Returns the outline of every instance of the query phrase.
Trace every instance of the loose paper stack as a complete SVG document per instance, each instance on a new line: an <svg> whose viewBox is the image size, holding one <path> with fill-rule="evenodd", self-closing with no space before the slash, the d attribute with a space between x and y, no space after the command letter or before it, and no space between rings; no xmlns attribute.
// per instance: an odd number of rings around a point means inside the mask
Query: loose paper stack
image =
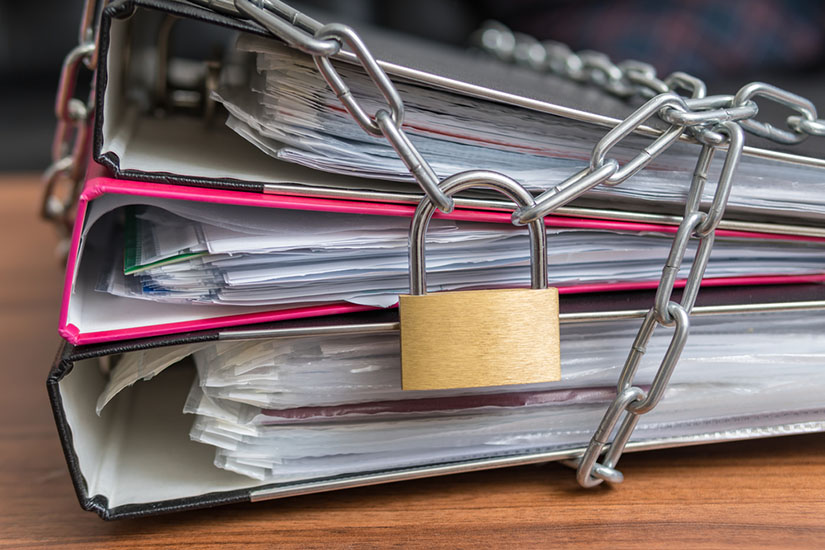
<svg viewBox="0 0 825 550"><path fill-rule="evenodd" d="M256 55L257 78L249 85L222 88L215 96L229 111L228 127L273 157L330 172L391 180L412 181L409 172L385 139L368 135L350 117L320 75L311 58L271 40L245 35L240 38L238 48ZM604 135L604 129L595 125L402 81L395 83L405 105L405 130L440 178L468 169L490 169L509 175L533 191L551 188L587 165L594 144ZM824 182L822 168L746 157L739 166L728 205L759 212L825 214L825 197L819 192ZM683 204L699 147L680 143L621 186L597 186L587 195L608 204L615 197L655 204ZM364 71L344 63L335 67L366 111L372 113L387 106ZM609 153L622 163L632 158L650 143L649 137L631 135ZM713 164L707 190L708 196L714 191L722 161L721 153Z"/></svg>
<svg viewBox="0 0 825 550"><path fill-rule="evenodd" d="M121 296L165 302L207 303L254 306L267 304L290 307L313 303L347 302L378 307L392 306L409 288L408 263L408 219L399 217L277 210L250 207L203 204L196 214L192 209L167 210L156 207L132 207L127 210L122 258L115 256L105 277L101 278L97 289ZM529 239L524 229L505 224L485 224L434 219L428 232L427 263L429 289L434 291L465 288L526 286L529 282ZM673 235L661 232L642 233L592 229L552 228L548 230L549 270L552 285L575 289L576 285L657 281ZM825 244L796 241L719 238L716 242L706 274L707 278L763 275L804 275L825 271ZM690 267L687 263L679 274L684 278Z"/></svg>
<svg viewBox="0 0 825 550"><path fill-rule="evenodd" d="M216 465L258 479L279 482L458 460L475 457L580 446L587 443L606 406L615 394L615 382L639 322L634 320L562 326L563 378L559 383L443 391L401 392L397 334L230 342L171 347L125 354L99 404L111 399L124 385L152 375L191 353L198 370L184 411L198 415L190 434L193 439L216 447ZM821 419L824 411L825 373L820 337L825 329L825 318L817 312L696 317L690 340L662 404L643 418L633 439L644 440L742 430ZM635 382L643 387L650 383L672 335L665 329L653 335Z"/></svg>

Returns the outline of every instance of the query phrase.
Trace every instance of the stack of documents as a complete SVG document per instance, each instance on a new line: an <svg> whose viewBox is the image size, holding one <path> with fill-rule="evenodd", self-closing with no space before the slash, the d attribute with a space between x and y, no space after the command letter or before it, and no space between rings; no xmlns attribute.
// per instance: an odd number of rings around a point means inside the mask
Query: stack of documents
<svg viewBox="0 0 825 550"><path fill-rule="evenodd" d="M252 207L203 204L197 209L180 209L179 213L155 207L131 207L127 209L121 256L114 253L108 277L101 278L98 289L119 296L162 302L294 307L304 304L346 302L377 307L392 307L409 288L408 263L408 219L399 217L341 214L328 212L272 211ZM529 239L524 230L511 225L435 220L428 231L427 262L431 290L525 286L529 284ZM651 283L659 277L673 234L660 231L620 231L591 224L592 228L552 228L548 229L549 271L552 284L575 291L578 284ZM723 237L716 242L706 276L714 279L734 277L812 275L825 272L825 243L775 239L770 240ZM685 264L680 275L686 276L690 266Z"/></svg>
<svg viewBox="0 0 825 550"><path fill-rule="evenodd" d="M617 186L598 186L546 219L548 280L560 293L557 311L534 313L560 321L561 381L537 384L402 392L397 302L409 289L410 222L424 194L388 142L360 129L322 79L311 57L280 44L252 20L198 6L222 3L171 0L107 2L100 20L92 162L78 197L58 331L64 339L48 380L50 397L67 461L82 505L106 517L131 516L490 467L579 458L617 392L616 384L642 319L651 306L681 219L700 147L687 135L640 173ZM821 148L805 155L748 146L743 154L690 321L689 337L662 402L641 418L628 450L825 430L825 229L825 163ZM406 105L403 130L441 178L470 168L500 171L538 195L589 164L593 148L606 131L638 106L583 85L396 37L381 41L365 35ZM531 273L528 230L510 223L514 205L493 192L470 190L458 194L451 214L436 213L425 234L428 292L528 287ZM387 106L346 47L332 61L367 114ZM657 327L632 383L647 391L674 335L673 328ZM650 145L663 124L654 117L609 152L622 165ZM181 58L176 40L163 38L178 24L225 42L221 59L191 43ZM678 300L699 241L691 235L672 298ZM720 149L713 162L702 202L706 212L725 154ZM431 321L437 330L455 314L476 315L462 304ZM526 319L496 332L523 338ZM475 315L480 325L499 317Z"/></svg>
<svg viewBox="0 0 825 550"><path fill-rule="evenodd" d="M311 58L271 40L246 35L238 42L238 49L255 54L257 75L252 85L228 86L215 93L218 100L229 110L228 126L268 155L323 171L389 180L412 181L411 175L385 138L367 135L352 119L321 77ZM404 129L440 178L468 169L490 169L509 175L531 190L542 191L552 187L586 166L593 146L605 132L594 125L402 80L396 85L406 107ZM729 202L730 207L762 212L788 211L825 215L825 199L818 191L825 180L821 167L791 166L747 157L738 169ZM643 203L683 203L697 154L696 147L676 146L642 172L617 186L597 186L586 195L602 202L620 198ZM386 107L370 79L358 68L341 63L337 69L368 113ZM649 143L650 138L630 135L610 152L621 163L629 159ZM706 193L711 197L722 160L717 158Z"/></svg>
<svg viewBox="0 0 825 550"><path fill-rule="evenodd" d="M638 325L634 320L562 326L562 381L557 383L456 390L402 392L397 334L318 338L314 337L192 345L126 354L115 368L110 385L101 396L100 408L124 385L157 373L191 353L198 369L184 411L198 416L190 432L193 440L216 447L215 465L264 481L283 482L508 454L584 446L608 403L614 397L617 375ZM825 318L818 312L804 313L698 317L692 328L691 340L660 407L642 419L634 439L658 439L711 433L731 433L773 423L784 424L823 419L825 383L825 351L820 340L825 327ZM671 336L663 330L655 334L646 352L653 356L663 355ZM657 365L644 361L635 381L644 388L651 383Z"/></svg>

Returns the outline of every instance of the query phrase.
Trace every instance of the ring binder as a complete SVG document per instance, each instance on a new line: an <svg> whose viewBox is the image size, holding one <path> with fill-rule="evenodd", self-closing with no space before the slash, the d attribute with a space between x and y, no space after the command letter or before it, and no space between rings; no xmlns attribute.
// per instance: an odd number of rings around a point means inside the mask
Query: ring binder
<svg viewBox="0 0 825 550"><path fill-rule="evenodd" d="M134 182L100 176L89 180L81 195L66 274L59 333L75 345L183 331L361 310L392 305L407 288L407 222L398 217L413 217L414 208L403 205L297 197ZM218 283L199 294L208 303L188 305L165 301L135 300L133 292L117 290L121 284L127 289L126 273L137 286L139 297L150 298L142 289L164 287L164 283L153 281L155 270L139 261L104 285L100 273L120 264L128 239L114 239L110 223L122 216L135 219L127 213L131 207L160 209L216 224L222 219L232 228L255 222L304 219L300 212L312 212L315 220L334 219L342 228L357 221L358 227L397 228L398 254L373 253L377 263L388 266L384 276L368 263L360 271L364 276L346 278L317 276L316 294L329 296L309 303L311 287L298 283L294 257L291 265L292 277L270 278L264 268L260 277L248 273L249 286ZM577 235L590 252L587 259L559 250L553 249L554 281L566 298L572 294L655 288L660 256L664 256L673 227L564 217L547 217L553 240ZM721 268L705 280L706 286L752 284L788 284L825 280L818 250L823 239L764 233L755 234L720 231L717 265ZM180 261L191 257L207 263L191 265L190 276L199 273L213 281L212 261L221 260L221 253L235 254L237 263L245 251L254 253L249 259L270 258L276 268L282 263L277 256L254 254L261 238L230 245L219 238L227 231L201 224L190 232L195 241L182 246L196 246L201 252L159 258L186 268ZM656 258L636 264L643 275L617 281L612 269L601 274L598 258L604 247L635 250L630 259ZM461 223L501 224L504 232L510 222L509 213L458 209L443 218ZM736 267L749 245L757 258L788 255L788 260L777 263L771 271L760 271L760 261ZM255 297L251 305L241 293L214 306L211 290L250 290ZM515 265L511 254L499 244L498 249L515 276L527 283L526 270ZM259 231L273 245L280 241L278 235L289 229L282 223L267 225L273 228ZM270 301L255 292L255 280L269 281L266 287L278 291ZM463 276L455 280L455 289L480 284L478 276ZM336 281L349 282L357 299L346 302L348 293L336 290ZM326 238L306 227L303 242ZM602 236L596 246L583 239L593 230ZM372 246L381 246L383 233L370 232ZM140 232L140 241L157 239L151 232ZM300 264L319 274L319 262ZM684 269L674 284L679 287L686 285ZM527 243L518 247L527 261ZM610 263L630 275L623 263ZM640 233L659 233L661 237L636 236ZM488 261L475 251L476 263ZM514 227L510 239L523 233ZM377 290L384 299L370 299ZM445 282L442 264L442 273L432 275ZM206 254L211 241L215 254ZM160 264L156 273L166 276ZM187 235L173 228L173 235ZM113 292L97 292L115 286ZM339 252L338 262L347 261ZM287 286L276 284L282 278Z"/></svg>
<svg viewBox="0 0 825 550"><path fill-rule="evenodd" d="M73 478L83 505L106 518L133 517L174 510L198 508L228 502L256 500L437 475L579 457L583 450L582 446L453 462L285 483L264 483L215 469L207 447L187 440L188 424L178 408L189 381L188 370L179 364L153 381L137 383L125 397L124 406L111 408L100 417L94 416L94 402L105 379L96 364L96 358L146 349L213 342L240 343L251 338L256 342L279 342L296 338L368 335L398 332L397 318L390 311L330 318L305 319L239 329L212 330L91 346L64 346L49 377L49 390ZM694 314L706 320L725 315L747 319L751 312L767 311L768 317L787 312L819 311L825 308L820 285L781 290L762 288L762 303L757 292L752 304L731 304L742 297L710 290L702 294ZM755 417L750 427L722 429L717 423L688 435L630 442L627 452L669 446L825 430L821 414L810 419L792 416L771 420ZM651 295L637 296L629 311L607 311L592 313L562 312L562 323L568 327L597 318L633 321L645 312L636 307L651 302ZM117 439L127 452L98 453L95 448L106 441L106 425L122 415L137 413L150 407L157 415L122 417L129 427ZM96 475L97 469L118 468L123 474L120 478ZM123 489L140 486L139 495ZM144 446L140 454L127 451ZM795 298L795 304L780 301Z"/></svg>
<svg viewBox="0 0 825 550"><path fill-rule="evenodd" d="M294 194L335 192L341 195L384 200L391 199L419 202L421 193L417 186L394 184L389 188L374 181L366 189L364 182L348 182L345 189L333 187L321 178L310 188L282 180L274 182L272 167L279 165L218 132L204 133L198 124L186 128L181 116L159 122L140 114L133 121L123 98L119 97L125 64L121 59L126 49L123 34L126 28L152 25L150 16L159 12L176 14L250 33L265 34L262 29L250 23L191 8L185 11L178 2L144 4L139 2L115 2L103 17L102 33L107 39L98 92L98 111L106 115L98 117L95 132L95 156L120 178L213 186L259 191L263 188ZM617 101L607 103L559 79L548 81L525 72L507 73L507 79L494 77L501 72L489 71L482 59L450 54L439 67L427 63L437 52L422 48L409 48L401 41L387 52L393 61L403 61L394 50L408 48L407 61L413 58L420 61L417 66L403 67L398 63L380 63L388 73L399 78L409 78L428 88L441 87L459 93L470 93L489 100L536 110L530 115L538 120L542 113L553 113L547 124L568 126L571 120L584 120L589 124L612 126L629 113L627 105ZM777 170L776 177L782 181L795 170L803 169L793 180L819 178L819 167L825 162L811 157L791 156L786 152L759 150L746 146L744 150L749 162L770 162ZM735 192L734 211L737 219L760 222L770 219L797 224L808 217L807 224L816 223L816 216L793 212L793 221L786 212L783 220L778 208L744 211ZM661 214L662 203L624 204L611 194L610 207L637 214L640 209L651 215ZM125 152L111 125L123 117L122 137L128 137ZM483 200L474 204L495 208L513 208L504 201ZM745 171L750 176L764 176L765 166L754 164ZM638 134L656 136L656 130L643 124ZM503 93L509 83L522 95ZM586 206L604 209L605 203L589 201ZM134 7L135 14L128 22L120 19ZM447 76L436 79L436 69L448 69ZM780 184L779 198L792 187ZM565 93L551 103L555 88ZM155 160L151 167L144 164L148 154ZM678 214L673 203L664 213ZM467 67L467 72L449 71L454 67ZM166 151L176 150L175 159L169 158ZM647 145L646 140L640 140L639 149ZM776 161L754 161L770 157ZM675 147L682 150L687 144L681 143ZM192 158L192 165L180 162ZM560 105L561 100L576 108ZM346 52L341 52L342 59L348 60ZM140 46L132 44L133 52ZM326 87L320 76L316 79ZM468 201L460 196L455 200Z"/></svg>

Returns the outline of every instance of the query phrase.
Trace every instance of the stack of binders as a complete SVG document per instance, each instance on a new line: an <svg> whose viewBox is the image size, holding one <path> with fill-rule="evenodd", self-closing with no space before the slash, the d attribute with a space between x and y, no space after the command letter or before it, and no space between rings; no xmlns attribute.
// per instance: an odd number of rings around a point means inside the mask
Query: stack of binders
<svg viewBox="0 0 825 550"><path fill-rule="evenodd" d="M128 517L480 469L579 458L613 398L623 363L653 299L679 225L700 145L686 136L634 177L616 186L598 186L545 218L549 281L559 291L561 378L533 383L411 391L402 389L397 299L410 292L409 223L424 195L386 139L365 134L341 106L309 56L283 44L261 26L215 1L215 10L180 1L120 0L107 4L100 17L91 162L76 206L59 329L63 341L47 385L71 475L82 506L106 518ZM825 141L815 136L794 149L780 149L759 140L744 149L691 319L690 335L659 407L639 420L628 451L825 430L825 194ZM537 195L586 166L595 141L638 106L586 85L495 61L488 57L370 31L361 34L395 84L406 106L405 131L439 178L477 168L506 173ZM429 292L530 286L530 241L527 230L510 223L514 204L482 189L457 194L455 211L437 214L426 231ZM368 113L379 109L382 100L350 52L341 51L334 64ZM648 391L674 335L666 327L653 333L633 383ZM655 124L630 136L610 154L625 162L658 132ZM710 200L723 160L712 162L704 204ZM687 261L676 277L676 288L685 286L690 267ZM517 335L528 327L514 324L507 329ZM516 368L502 355L501 370ZM449 313L432 324L449 326Z"/></svg>

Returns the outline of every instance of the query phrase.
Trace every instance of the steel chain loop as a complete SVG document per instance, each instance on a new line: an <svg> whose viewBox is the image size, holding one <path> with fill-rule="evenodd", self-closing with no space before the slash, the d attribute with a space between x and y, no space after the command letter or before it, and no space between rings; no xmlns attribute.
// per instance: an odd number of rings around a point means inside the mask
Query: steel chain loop
<svg viewBox="0 0 825 550"><path fill-rule="evenodd" d="M789 108L801 115L802 119L812 122L817 122L817 110L811 101L798 95L763 82L752 82L741 88L734 97L733 103L734 107L739 107L744 105L755 97L764 97ZM791 131L776 128L768 123L751 119L749 120L741 120L740 124L743 128L756 135L767 138L779 143L788 144L795 144L801 142L809 135L803 132L803 127L798 123L794 126L788 123Z"/></svg>
<svg viewBox="0 0 825 550"><path fill-rule="evenodd" d="M402 127L404 116L404 107L403 102L395 87L355 31L346 25L332 23L322 27L315 34L316 39L330 39L350 47L361 65L386 101L389 111L381 109L372 117L366 113L352 94L349 88L335 68L329 56L315 55L314 60L319 71L348 112L364 131L375 136L384 136L405 164L427 195L442 212L451 212L454 207L454 200L440 189L438 178L434 171L408 138Z"/></svg>
<svg viewBox="0 0 825 550"><path fill-rule="evenodd" d="M658 94L684 89L695 99L704 97L707 88L701 79L683 72L675 72L662 80L657 75L656 69L650 64L635 60L625 60L615 64L604 54L587 51L575 53L565 44L552 41L539 42L535 38L519 33L514 33L500 22L488 21L474 35L476 46L504 61L513 62L569 78L576 81L590 83L620 97L634 97L649 98ZM743 87L736 95L736 99L728 107L744 107L754 96L761 96L786 106L798 113L786 119L790 131L775 128L766 123L748 119L744 109L728 120L744 120L743 128L752 133L783 144L797 143L809 136L825 136L825 119L818 119L815 107L808 99L765 83L754 82ZM524 62L524 56L514 56L525 41L530 45L530 59L544 59L544 63ZM718 145L722 139L715 135L712 142ZM693 105L692 110L708 110ZM615 82L621 82L622 86L616 86Z"/></svg>
<svg viewBox="0 0 825 550"><path fill-rule="evenodd" d="M400 128L404 119L404 107L401 99L395 87L356 33L352 28L341 24L333 23L323 27L316 32L316 39L330 39L349 46L355 54L357 59L388 104L394 126ZM328 56L316 55L314 60L319 71L348 112L364 131L372 135L380 137L383 133L377 122L366 113L352 94L350 89L336 70Z"/></svg>
<svg viewBox="0 0 825 550"><path fill-rule="evenodd" d="M825 137L825 119L810 120L796 115L792 115L787 118L787 122L794 132L801 133L806 133L810 135Z"/></svg>
<svg viewBox="0 0 825 550"><path fill-rule="evenodd" d="M594 170L602 165L608 152L623 139L631 134L641 125L664 108L677 109L687 109L686 103L682 97L673 92L667 92L656 96L649 100L641 107L629 115L618 125L605 134L592 150L589 169ZM635 157L603 183L610 185L615 185L622 182L636 174L679 139L684 130L681 126L674 125L665 131Z"/></svg>
<svg viewBox="0 0 825 550"><path fill-rule="evenodd" d="M318 40L314 36L323 25L319 22L279 0L235 0L235 6L240 13L256 21L273 34L279 37L290 46L312 56L320 55L325 56L335 55L341 49L341 43L334 40Z"/></svg>
<svg viewBox="0 0 825 550"><path fill-rule="evenodd" d="M623 167L619 166L617 161L605 158L608 152L623 139L634 132L642 124L663 109L687 110L686 100L672 92L653 97L611 130L594 146L588 167L565 180L555 187L543 193L536 198L534 207L515 210L512 219L514 224L519 225L528 223L553 211L599 184L615 185L624 181L641 170L668 148L680 137L684 130L683 126L674 125L664 132Z"/></svg>
<svg viewBox="0 0 825 550"><path fill-rule="evenodd" d="M733 175L738 165L744 144L743 130L736 122L726 121L713 129L727 136L729 144L719 181L707 214L699 210L711 163L716 147L707 144L703 147L696 164L687 201L685 214L674 239L659 284L653 306L645 317L620 375L616 398L603 419L603 424L613 422L624 412L625 417L603 461L599 464L597 460L607 443L606 436L592 439L581 461L576 464L578 482L586 487L592 487L611 477L616 477L615 467L641 415L653 409L663 396L668 382L686 342L689 328L689 315L694 305L714 241L715 230L722 217L729 194ZM648 392L632 385L639 364L646 351L646 347L657 325L675 326L673 337ZM678 273L684 258L690 237L699 237L699 242L682 296L681 303L670 301ZM625 401L627 392L634 389L640 391L638 399ZM614 411L621 405L620 412Z"/></svg>
<svg viewBox="0 0 825 550"><path fill-rule="evenodd" d="M93 71L97 62L97 39L96 26L99 14L97 0L86 0L79 30L79 43L67 55L62 64L55 104L56 129L51 151L52 162L43 175L43 189L40 212L44 219L54 222L58 229L62 240L57 249L64 251L73 225L73 212L80 190L88 158L88 132L94 104L94 86L90 85L89 95L85 101L75 96L78 76L83 66Z"/></svg>

